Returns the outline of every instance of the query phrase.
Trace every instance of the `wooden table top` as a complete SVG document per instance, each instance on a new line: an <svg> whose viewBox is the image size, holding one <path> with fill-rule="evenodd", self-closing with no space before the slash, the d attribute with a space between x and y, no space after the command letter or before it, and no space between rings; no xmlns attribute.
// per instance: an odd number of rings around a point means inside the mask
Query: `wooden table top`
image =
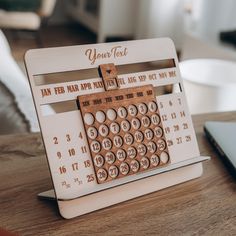
<svg viewBox="0 0 236 236"><path fill-rule="evenodd" d="M201 153L212 157L211 161L203 163L204 172L202 177L179 185L175 186L95 212L69 220L65 220L59 215L56 202L37 199L37 193L50 189L52 185L46 160L41 138L39 134L24 134L4 136L0 136L0 227L24 235L119 235L236 235L236 181L229 173L212 147L205 138L203 131L203 123L208 120L236 121L236 112L229 112L194 116L193 118Z"/></svg>

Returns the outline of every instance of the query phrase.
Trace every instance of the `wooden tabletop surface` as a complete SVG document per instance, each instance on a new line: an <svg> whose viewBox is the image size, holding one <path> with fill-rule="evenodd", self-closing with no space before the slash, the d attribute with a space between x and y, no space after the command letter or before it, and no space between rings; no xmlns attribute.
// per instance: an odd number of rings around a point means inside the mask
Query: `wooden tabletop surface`
<svg viewBox="0 0 236 236"><path fill-rule="evenodd" d="M204 170L203 177L132 200L70 220L65 220L59 215L56 202L37 199L37 193L50 189L52 185L46 160L41 138L39 134L27 134L0 136L0 227L22 235L144 235L236 235L236 181L229 173L216 153L203 134L203 125L206 120L236 121L236 112L220 113L194 116L193 118L201 153L213 157L210 161L203 163Z"/></svg>

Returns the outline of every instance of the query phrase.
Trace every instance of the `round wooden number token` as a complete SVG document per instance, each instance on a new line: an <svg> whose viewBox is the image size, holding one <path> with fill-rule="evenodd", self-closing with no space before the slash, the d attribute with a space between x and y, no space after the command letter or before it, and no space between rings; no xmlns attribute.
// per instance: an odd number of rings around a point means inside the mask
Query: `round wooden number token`
<svg viewBox="0 0 236 236"><path fill-rule="evenodd" d="M166 148L166 143L163 139L159 139L157 142L158 149L162 151Z"/></svg>
<svg viewBox="0 0 236 236"><path fill-rule="evenodd" d="M112 147L112 141L108 138L104 138L102 141L102 147L106 150L110 150Z"/></svg>
<svg viewBox="0 0 236 236"><path fill-rule="evenodd" d="M107 136L109 132L109 128L104 124L102 124L101 126L100 124L98 131L99 129L99 134L104 137L106 137Z"/></svg>
<svg viewBox="0 0 236 236"><path fill-rule="evenodd" d="M123 138L122 140L121 136L117 135L113 138L113 142L115 146L119 148L120 147L123 145Z"/></svg>
<svg viewBox="0 0 236 236"><path fill-rule="evenodd" d="M140 162L141 163L141 167L144 169L148 169L150 163L148 158L147 157L143 157Z"/></svg>
<svg viewBox="0 0 236 236"><path fill-rule="evenodd" d="M159 138L162 137L163 133L163 131L161 127L158 126L154 128L154 132L155 136Z"/></svg>
<svg viewBox="0 0 236 236"><path fill-rule="evenodd" d="M132 159L136 157L137 153L136 149L133 147L129 147L127 150L127 156Z"/></svg>
<svg viewBox="0 0 236 236"><path fill-rule="evenodd" d="M101 181L102 182L106 180L108 175L107 176L107 171L104 169L99 169L97 172L97 176L100 182Z"/></svg>
<svg viewBox="0 0 236 236"><path fill-rule="evenodd" d="M147 148L150 153L155 153L157 149L157 147L155 143L151 141L151 143L150 141L147 145Z"/></svg>
<svg viewBox="0 0 236 236"><path fill-rule="evenodd" d="M154 136L153 131L150 129L146 129L144 132L145 137L147 140L151 140Z"/></svg>
<svg viewBox="0 0 236 236"><path fill-rule="evenodd" d="M150 117L144 116L141 118L142 125L145 127L148 127L149 126L151 122L149 118Z"/></svg>
<svg viewBox="0 0 236 236"><path fill-rule="evenodd" d="M140 120L137 118L133 118L131 121L131 123L132 127L136 130L140 128L141 124Z"/></svg>
<svg viewBox="0 0 236 236"><path fill-rule="evenodd" d="M138 105L138 109L140 113L144 115L145 114L147 113L148 109L146 104L142 103Z"/></svg>
<svg viewBox="0 0 236 236"><path fill-rule="evenodd" d="M151 117L151 120L154 125L158 125L160 122L160 118L157 114L153 114Z"/></svg>
<svg viewBox="0 0 236 236"><path fill-rule="evenodd" d="M95 166L99 167L99 168L103 166L105 161L104 160L103 156L101 155L96 155L94 158L94 162Z"/></svg>
<svg viewBox="0 0 236 236"><path fill-rule="evenodd" d="M144 156L146 154L147 150L146 146L143 144L139 144L137 148L138 152L138 153L140 156Z"/></svg>
<svg viewBox="0 0 236 236"><path fill-rule="evenodd" d="M116 158L114 153L112 152L107 152L105 155L105 159L107 163L111 165L112 164L115 162Z"/></svg>
<svg viewBox="0 0 236 236"><path fill-rule="evenodd" d="M125 132L129 131L131 126L130 127L130 123L126 120L123 120L121 123L121 127L124 132Z"/></svg>
<svg viewBox="0 0 236 236"><path fill-rule="evenodd" d="M134 133L134 137L137 143L138 142L142 142L144 138L144 136L142 132L141 131L137 131Z"/></svg>
<svg viewBox="0 0 236 236"><path fill-rule="evenodd" d="M151 156L150 161L151 161L151 165L155 167L158 166L160 161L158 156L154 154L154 155Z"/></svg>
<svg viewBox="0 0 236 236"><path fill-rule="evenodd" d="M169 160L169 156L166 152L162 152L160 155L160 159L162 163L166 164Z"/></svg>
<svg viewBox="0 0 236 236"><path fill-rule="evenodd" d="M122 107L119 107L117 111L119 117L123 119L124 117L125 119L127 115L127 111L126 108Z"/></svg>
<svg viewBox="0 0 236 236"><path fill-rule="evenodd" d="M90 113L85 113L84 118L84 122L88 125L92 125L94 122L94 116Z"/></svg>
<svg viewBox="0 0 236 236"><path fill-rule="evenodd" d="M117 159L120 161L124 161L126 157L126 153L125 150L122 149L118 149L116 153Z"/></svg>
<svg viewBox="0 0 236 236"><path fill-rule="evenodd" d="M129 166L126 162L122 162L124 163L121 163L120 168L119 166L120 172L121 174L126 175L129 173Z"/></svg>
<svg viewBox="0 0 236 236"><path fill-rule="evenodd" d="M113 121L110 125L110 131L114 134L118 134L120 130L120 127L118 123L114 122Z"/></svg>
<svg viewBox="0 0 236 236"><path fill-rule="evenodd" d="M97 121L100 123L102 123L106 120L106 116L104 112L102 111L97 111L95 116Z"/></svg>
<svg viewBox="0 0 236 236"><path fill-rule="evenodd" d="M108 170L110 178L111 177L112 178L116 178L118 176L119 172L117 167L113 165L114 166L110 166Z"/></svg>
<svg viewBox="0 0 236 236"><path fill-rule="evenodd" d="M139 169L140 165L138 161L136 160L132 160L130 163L130 167L133 172L137 172Z"/></svg>
<svg viewBox="0 0 236 236"><path fill-rule="evenodd" d="M87 134L90 139L95 139L96 138L98 133L96 128L94 127L89 127L87 131Z"/></svg>
<svg viewBox="0 0 236 236"><path fill-rule="evenodd" d="M130 133L126 133L124 136L124 141L127 145L131 145L133 143L134 139L133 137Z"/></svg>
<svg viewBox="0 0 236 236"><path fill-rule="evenodd" d="M148 103L148 107L151 112L156 112L157 108L157 104L153 101L152 101Z"/></svg>
<svg viewBox="0 0 236 236"><path fill-rule="evenodd" d="M97 141L92 141L90 145L91 151L95 153L97 153L101 150L101 146L99 142Z"/></svg>

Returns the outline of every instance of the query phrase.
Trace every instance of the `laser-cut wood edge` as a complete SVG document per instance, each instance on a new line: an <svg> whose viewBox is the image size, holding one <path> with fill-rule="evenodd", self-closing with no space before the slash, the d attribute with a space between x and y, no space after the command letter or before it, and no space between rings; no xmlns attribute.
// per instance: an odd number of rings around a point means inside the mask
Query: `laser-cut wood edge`
<svg viewBox="0 0 236 236"><path fill-rule="evenodd" d="M211 159L209 156L198 156L200 157L196 157L189 160L183 161L179 163L174 164L171 166L166 167L166 169L169 168L168 170L159 169L160 172L148 177L144 178L145 179L155 176L159 176L165 173L174 173L173 171L184 168L184 167L193 166L200 163L200 164L205 161L207 161ZM51 200L66 201L70 201L90 195L96 194L97 192L95 192L91 194L85 195L77 198L67 199L58 199L56 198L54 189L50 189L50 190L45 191L38 194L37 196L41 199ZM130 185L136 182L138 182L143 179L139 179L125 184L124 184L113 187L112 189L125 185ZM101 192L109 190L110 189L105 189L101 191L98 191Z"/></svg>
<svg viewBox="0 0 236 236"><path fill-rule="evenodd" d="M143 179L136 181L138 185L145 180L149 179L148 184L143 184L144 189L141 189L134 186L131 188L126 185L119 186L116 188L109 189L104 192L103 191L91 194L86 196L71 200L64 201L59 199L53 199L54 190L50 190L39 194L38 196L40 199L57 200L58 202L59 211L62 217L66 219L70 219L74 217L79 216L122 202L136 198L156 191L179 184L197 178L201 176L203 172L202 161L208 160L211 158L202 156L195 158L200 161L184 166L182 166L177 169ZM121 191L125 191L128 193L124 195L120 195L119 199L117 196ZM167 177L168 182L164 181ZM134 185L135 183L129 183ZM78 207L73 207L76 205Z"/></svg>

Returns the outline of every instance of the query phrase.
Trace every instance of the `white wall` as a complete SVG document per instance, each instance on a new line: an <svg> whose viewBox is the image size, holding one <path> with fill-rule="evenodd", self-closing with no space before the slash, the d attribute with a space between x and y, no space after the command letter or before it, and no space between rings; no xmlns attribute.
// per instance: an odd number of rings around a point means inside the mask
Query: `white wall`
<svg viewBox="0 0 236 236"><path fill-rule="evenodd" d="M139 0L138 20L137 23L136 38L144 38L165 37L169 37L173 39L175 43L176 47L180 49L182 45L184 28L184 0L148 0L142 1L144 0Z"/></svg>
<svg viewBox="0 0 236 236"><path fill-rule="evenodd" d="M218 37L220 31L236 30L236 0L192 0L193 6L192 19L191 30L197 33L204 38L207 38L215 41Z"/></svg>

